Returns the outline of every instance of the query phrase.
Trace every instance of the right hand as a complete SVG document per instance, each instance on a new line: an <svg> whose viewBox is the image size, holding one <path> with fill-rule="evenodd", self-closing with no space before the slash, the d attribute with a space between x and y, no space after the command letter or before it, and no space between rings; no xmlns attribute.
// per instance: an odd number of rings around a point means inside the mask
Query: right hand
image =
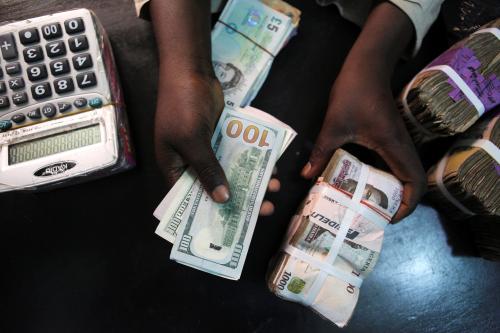
<svg viewBox="0 0 500 333"><path fill-rule="evenodd" d="M196 171L202 184L214 201L221 203L226 202L229 198L229 186L224 172L215 156L211 146L211 140L213 132L224 106L224 99L220 84L214 76L196 73L182 74L165 71L160 71L160 75L155 122L155 148L157 161L166 179L168 186L172 187L189 164Z"/></svg>

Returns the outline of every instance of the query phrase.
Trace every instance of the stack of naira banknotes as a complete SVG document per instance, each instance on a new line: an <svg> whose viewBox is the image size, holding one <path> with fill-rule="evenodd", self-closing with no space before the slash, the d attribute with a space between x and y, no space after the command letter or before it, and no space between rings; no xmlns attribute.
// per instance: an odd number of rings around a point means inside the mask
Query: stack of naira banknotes
<svg viewBox="0 0 500 333"><path fill-rule="evenodd" d="M274 262L268 280L269 289L278 296L310 307L340 327L345 326L353 313L359 294L359 288L363 280L373 269L377 261L381 250L385 227L390 221L398 209L402 198L402 185L394 176L364 164L353 156L338 148L316 185L311 190L291 222L281 251Z"/></svg>
<svg viewBox="0 0 500 333"><path fill-rule="evenodd" d="M462 41L454 45L437 58L419 73L415 77L405 88L399 100L400 110L415 143L419 144L440 137L452 136L463 132L469 128L484 114L495 108L500 102L500 18L483 27Z"/></svg>
<svg viewBox="0 0 500 333"><path fill-rule="evenodd" d="M212 201L192 170L188 169L169 192L153 214L161 221L156 230L157 234L173 244L170 258L178 262L209 273L236 280L240 277L260 208L274 165L297 134L291 128L270 115L251 107L246 108L225 108L220 118L212 138L212 147L216 156L225 172L230 186L231 196L228 202L221 204Z"/></svg>
<svg viewBox="0 0 500 333"><path fill-rule="evenodd" d="M447 154L434 166L428 172L429 198L442 213L452 220L469 220L472 228L475 232L475 239L479 250L483 257L490 259L500 260L500 122L500 106L494 114L482 119L460 137ZM478 217L468 219L474 216Z"/></svg>
<svg viewBox="0 0 500 333"><path fill-rule="evenodd" d="M299 24L301 11L280 0L229 0L212 32L212 60L216 75L221 83L224 93L226 105L232 107L245 107L253 100L267 77L275 57L291 37L295 35Z"/></svg>

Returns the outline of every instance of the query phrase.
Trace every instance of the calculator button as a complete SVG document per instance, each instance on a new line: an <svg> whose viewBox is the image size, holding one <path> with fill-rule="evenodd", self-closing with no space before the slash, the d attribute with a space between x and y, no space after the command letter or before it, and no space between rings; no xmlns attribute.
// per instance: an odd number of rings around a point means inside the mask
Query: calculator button
<svg viewBox="0 0 500 333"><path fill-rule="evenodd" d="M61 102L63 103L58 103L58 111L61 113L63 113L70 110L72 107L73 106L69 103Z"/></svg>
<svg viewBox="0 0 500 333"><path fill-rule="evenodd" d="M69 72L70 71L68 59L62 59L60 60L56 60L51 62L50 64L51 74L55 76L65 74Z"/></svg>
<svg viewBox="0 0 500 333"><path fill-rule="evenodd" d="M12 116L11 120L16 123L18 124L24 122L26 118L24 114L20 113L18 114L14 114L16 115Z"/></svg>
<svg viewBox="0 0 500 333"><path fill-rule="evenodd" d="M4 81L0 81L0 93L5 93L6 91L6 85Z"/></svg>
<svg viewBox="0 0 500 333"><path fill-rule="evenodd" d="M23 52L24 58L27 63L30 63L38 61L43 59L43 51L41 47L41 46L36 45L38 46L35 46L29 47L23 50Z"/></svg>
<svg viewBox="0 0 500 333"><path fill-rule="evenodd" d="M38 31L36 28L28 28L30 29L25 29L20 31L19 33L19 37L22 44L25 45L35 43L40 41Z"/></svg>
<svg viewBox="0 0 500 333"><path fill-rule="evenodd" d="M87 104L87 99L83 98L78 98L73 102L74 106L78 108L82 108L86 106Z"/></svg>
<svg viewBox="0 0 500 333"><path fill-rule="evenodd" d="M15 77L17 78L13 78L8 81L9 87L12 90L16 90L21 89L25 87L24 79L21 77Z"/></svg>
<svg viewBox="0 0 500 333"><path fill-rule="evenodd" d="M101 98L96 97L89 100L89 105L93 108L99 108L101 107L103 103Z"/></svg>
<svg viewBox="0 0 500 333"><path fill-rule="evenodd" d="M27 103L28 99L26 92L20 92L12 95L12 99L14 104L19 105Z"/></svg>
<svg viewBox="0 0 500 333"><path fill-rule="evenodd" d="M10 105L10 104L9 100L7 96L0 96L0 109L9 107Z"/></svg>
<svg viewBox="0 0 500 333"><path fill-rule="evenodd" d="M0 50L4 59L9 60L14 59L18 57L18 54L14 37L12 33L7 33L9 34L0 35Z"/></svg>
<svg viewBox="0 0 500 333"><path fill-rule="evenodd" d="M54 83L54 87L55 91L59 94L61 94L74 91L74 86L73 79L70 77L66 77L68 78L63 78L55 80Z"/></svg>
<svg viewBox="0 0 500 333"><path fill-rule="evenodd" d="M84 22L83 22L82 18L73 18L75 19L66 20L64 23L66 32L69 34L73 34L81 32L85 30Z"/></svg>
<svg viewBox="0 0 500 333"><path fill-rule="evenodd" d="M92 59L89 53L84 53L86 54L81 54L74 56L72 60L73 64L73 67L77 70L79 70L87 68L92 67L93 64Z"/></svg>
<svg viewBox="0 0 500 333"><path fill-rule="evenodd" d="M31 111L27 113L28 118L33 119L40 119L41 117L41 113L39 108L36 109Z"/></svg>
<svg viewBox="0 0 500 333"><path fill-rule="evenodd" d="M86 50L89 48L87 37L82 35L83 36L79 36L73 37L68 40L68 44L71 51L75 53L78 52Z"/></svg>
<svg viewBox="0 0 500 333"><path fill-rule="evenodd" d="M63 41L54 41L56 42L47 43L46 45L46 49L47 55L51 58L64 55L66 54L66 49L65 45Z"/></svg>
<svg viewBox="0 0 500 333"><path fill-rule="evenodd" d="M94 86L98 83L97 82L94 72L88 72L86 73L78 74L76 77L77 82L79 87L83 89L86 88Z"/></svg>
<svg viewBox="0 0 500 333"><path fill-rule="evenodd" d="M12 76L13 75L19 74L21 71L21 67L20 63L16 62L15 63L11 63L5 66L5 69L6 73Z"/></svg>
<svg viewBox="0 0 500 333"><path fill-rule="evenodd" d="M28 67L27 72L29 80L33 82L47 78L47 73L46 66L43 64L38 64L40 65L36 65Z"/></svg>
<svg viewBox="0 0 500 333"><path fill-rule="evenodd" d="M52 23L50 24L44 25L42 28L42 33L45 39L48 40L58 38L62 36L62 31L61 27L59 23Z"/></svg>
<svg viewBox="0 0 500 333"><path fill-rule="evenodd" d="M54 116L55 116L56 112L56 108L54 104L52 104L48 103L50 104L45 104L42 108L41 112L45 117L49 117L50 118Z"/></svg>
<svg viewBox="0 0 500 333"><path fill-rule="evenodd" d="M37 84L32 86L31 89L32 95L35 100L44 99L42 98L50 97L52 94L50 85L47 81L43 83Z"/></svg>
<svg viewBox="0 0 500 333"><path fill-rule="evenodd" d="M0 131L5 131L11 128L12 126L12 122L9 120L1 120L0 123Z"/></svg>

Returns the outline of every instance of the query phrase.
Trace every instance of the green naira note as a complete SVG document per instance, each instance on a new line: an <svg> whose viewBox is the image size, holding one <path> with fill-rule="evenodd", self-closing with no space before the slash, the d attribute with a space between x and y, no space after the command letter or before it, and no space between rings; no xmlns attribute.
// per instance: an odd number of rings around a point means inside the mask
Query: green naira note
<svg viewBox="0 0 500 333"><path fill-rule="evenodd" d="M226 6L212 32L212 59L215 72L217 77L221 83L224 93L226 105L230 107L247 106L255 96L263 83L270 69L274 57L290 37L295 28L292 18L256 0L230 0Z"/></svg>
<svg viewBox="0 0 500 333"><path fill-rule="evenodd" d="M274 165L286 142L286 128L267 122L244 113L226 108L220 119L214 134L212 144L215 154L226 173L231 188L231 198L226 204L219 204L212 201L197 179L191 190L190 199L180 215L182 220L178 227L177 234L170 258L184 264L214 274L231 279L239 279L250 243L262 200ZM186 200L184 194L182 201Z"/></svg>

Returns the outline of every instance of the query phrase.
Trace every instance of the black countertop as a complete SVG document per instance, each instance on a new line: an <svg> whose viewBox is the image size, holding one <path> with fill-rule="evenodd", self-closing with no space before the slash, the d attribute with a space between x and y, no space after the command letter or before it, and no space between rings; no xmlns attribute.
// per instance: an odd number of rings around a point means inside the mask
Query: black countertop
<svg viewBox="0 0 500 333"><path fill-rule="evenodd" d="M191 269L169 260L171 245L153 233L157 223L151 213L167 191L153 157L153 118L157 88L157 59L150 23L136 18L131 0L30 1L3 0L0 4L0 21L28 18L61 10L84 7L94 10L107 30L113 45L127 105L133 140L137 150L138 166L132 171L83 184L41 193L10 193L0 195L0 257L1 263L0 332L7 332L261 332L325 332L341 330L302 306L279 299L267 290L265 276L269 260L277 251L290 217L311 185L297 176L311 149L326 107L330 87L359 31L357 27L341 18L335 7L321 8L312 1L289 1L304 12L299 33L277 57L270 75L253 105L276 116L297 130L299 135L278 164L282 192L271 195L278 207L273 217L259 219L240 282L230 281ZM500 331L500 264L476 257L470 247L467 233L441 219L433 208L421 204L415 213L399 224L387 227L384 247L377 267L362 286L358 306L345 332L471 332ZM441 29L436 25L427 38L419 55L413 62L399 65L394 83L397 92L419 69L446 47Z"/></svg>

